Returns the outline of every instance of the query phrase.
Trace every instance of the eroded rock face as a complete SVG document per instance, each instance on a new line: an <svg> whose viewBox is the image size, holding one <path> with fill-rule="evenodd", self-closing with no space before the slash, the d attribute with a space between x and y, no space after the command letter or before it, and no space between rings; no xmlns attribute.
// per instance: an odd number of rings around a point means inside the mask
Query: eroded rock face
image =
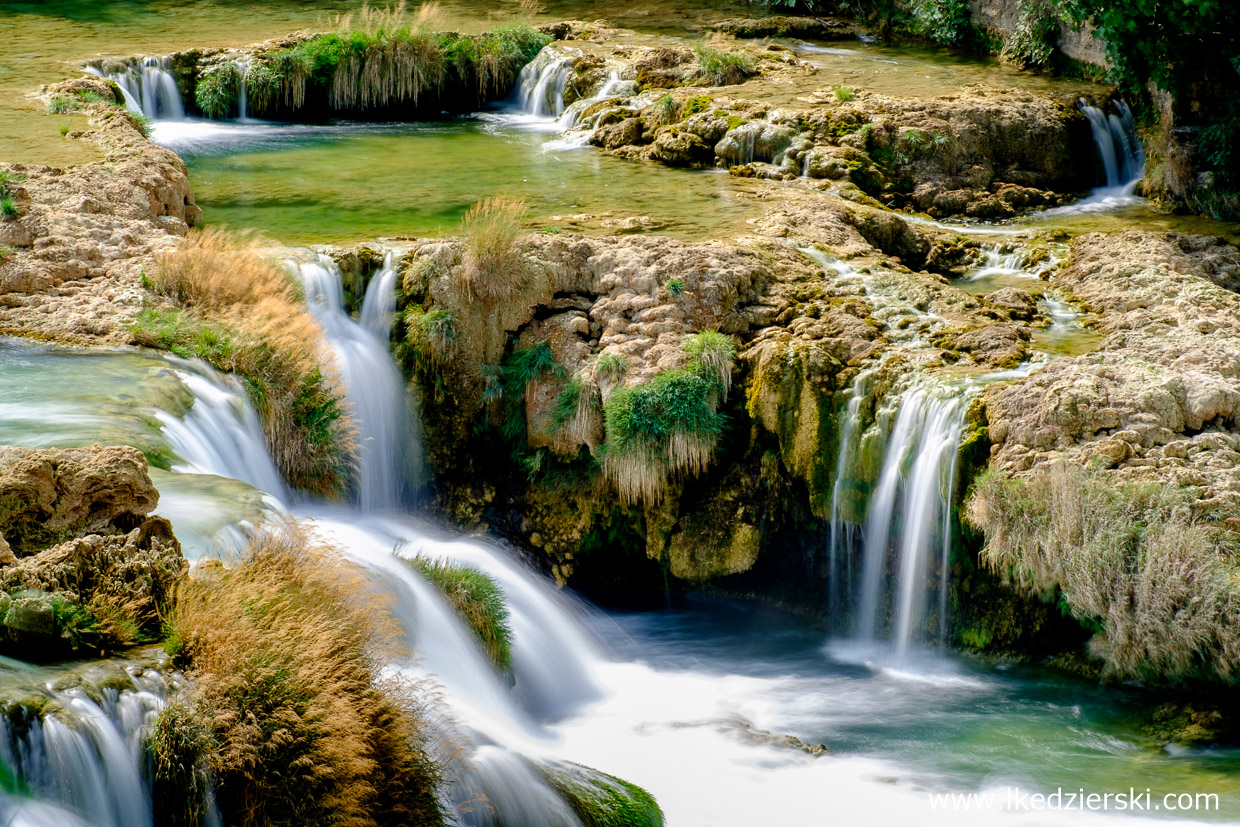
<svg viewBox="0 0 1240 827"><path fill-rule="evenodd" d="M1068 290L1099 318L1100 329L1109 334L1096 352L1072 359L1060 359L1022 382L992 389L985 399L993 448L992 465L1014 473L1028 472L1062 459L1072 462L1101 462L1121 481L1152 481L1194 488L1198 493L1197 507L1225 506L1230 512L1240 509L1240 296L1225 287L1232 283L1240 250L1211 238L1127 232L1111 236L1092 234L1075 240L1069 265L1052 277L1052 284Z"/></svg>
<svg viewBox="0 0 1240 827"><path fill-rule="evenodd" d="M21 217L0 223L0 243L14 248L16 254L0 259L0 333L83 344L124 344L132 342L128 329L141 307L140 272L149 263L151 254L172 244L202 217L193 199L185 166L173 152L148 142L124 108L108 103L82 103L91 117L92 129L79 140L94 140L104 151L104 160L67 171L55 168L14 165L7 167ZM67 97L86 91L111 101L113 92L105 80L85 77L56 86L47 93Z"/></svg>
<svg viewBox="0 0 1240 827"><path fill-rule="evenodd" d="M83 449L45 450L0 447L0 533L18 556L25 556L67 537L90 532L109 534L126 533L141 523L156 507L159 496L147 472L147 462L135 447L96 447Z"/></svg>

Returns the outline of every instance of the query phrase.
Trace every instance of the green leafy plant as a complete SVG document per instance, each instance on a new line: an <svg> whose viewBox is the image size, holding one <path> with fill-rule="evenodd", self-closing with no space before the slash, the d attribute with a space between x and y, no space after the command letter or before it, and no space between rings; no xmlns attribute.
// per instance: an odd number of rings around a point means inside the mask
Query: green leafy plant
<svg viewBox="0 0 1240 827"><path fill-rule="evenodd" d="M849 102L854 100L856 96L854 91L852 88L845 86L835 86L833 89L833 93L836 99L841 102Z"/></svg>
<svg viewBox="0 0 1240 827"><path fill-rule="evenodd" d="M227 62L220 64L199 76L195 90L195 103L208 118L226 118L236 110L242 82L242 73L235 63Z"/></svg>
<svg viewBox="0 0 1240 827"><path fill-rule="evenodd" d="M708 84L718 86L738 84L758 73L756 58L747 51L723 50L707 45L701 45L696 50L700 78Z"/></svg>
<svg viewBox="0 0 1240 827"><path fill-rule="evenodd" d="M493 303L508 297L524 282L527 273L516 241L524 228L527 211L524 200L504 197L494 197L481 200L468 210L461 223L463 258L458 277L465 292L475 300Z"/></svg>
<svg viewBox="0 0 1240 827"><path fill-rule="evenodd" d="M59 133L63 138L69 134L71 127L67 124L61 124L58 128Z"/></svg>
<svg viewBox="0 0 1240 827"><path fill-rule="evenodd" d="M77 107L77 102L72 98L64 96L56 96L49 101L46 107L47 114L66 114L75 111Z"/></svg>
<svg viewBox="0 0 1240 827"><path fill-rule="evenodd" d="M596 370L600 376L615 382L629 370L629 362L623 355L614 353L604 353L599 355L596 364Z"/></svg>
<svg viewBox="0 0 1240 827"><path fill-rule="evenodd" d="M1049 65L1054 49L1058 20L1051 0L1022 0L1016 27L1005 42L1001 54L1002 58L1023 67L1035 67Z"/></svg>
<svg viewBox="0 0 1240 827"><path fill-rule="evenodd" d="M668 292L672 297L677 298L684 294L685 289L684 280L678 277L672 277L666 282L665 286Z"/></svg>
<svg viewBox="0 0 1240 827"><path fill-rule="evenodd" d="M0 218L11 220L18 218L22 215L22 212L13 196L6 194L0 195Z"/></svg>
<svg viewBox="0 0 1240 827"><path fill-rule="evenodd" d="M417 556L403 560L408 565L427 579L456 611L470 628L490 660L502 673L512 670L512 632L509 613L503 591L493 578L476 568L447 561Z"/></svg>
<svg viewBox="0 0 1240 827"><path fill-rule="evenodd" d="M971 17L967 0L919 0L914 8L914 16L921 33L932 40L945 45L960 45L969 35Z"/></svg>
<svg viewBox="0 0 1240 827"><path fill-rule="evenodd" d="M656 123L661 124L670 124L676 120L677 107L674 98L669 94L664 94L651 105L652 120Z"/></svg>

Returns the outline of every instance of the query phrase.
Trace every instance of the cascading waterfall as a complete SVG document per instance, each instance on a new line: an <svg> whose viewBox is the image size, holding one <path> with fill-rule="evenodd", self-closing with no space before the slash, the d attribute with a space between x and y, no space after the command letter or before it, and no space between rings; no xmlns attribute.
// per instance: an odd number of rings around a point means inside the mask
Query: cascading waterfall
<svg viewBox="0 0 1240 827"><path fill-rule="evenodd" d="M396 307L396 294L395 290L398 271L397 259L394 251L387 251L381 268L368 285L364 298L359 320L362 327L384 343L389 340L395 319Z"/></svg>
<svg viewBox="0 0 1240 827"><path fill-rule="evenodd" d="M381 336L354 321L345 311L341 273L330 257L320 255L318 260L297 265L306 289L307 301L328 340L358 434L360 456L357 503L364 511L395 509L407 500L420 463L415 426L409 409L404 383L388 352L386 335ZM378 305L386 307L391 298L377 289L368 293L362 311L363 318L378 318L383 314ZM394 275L390 274L381 281L394 289Z"/></svg>
<svg viewBox="0 0 1240 827"><path fill-rule="evenodd" d="M1100 108L1090 105L1082 99L1078 105L1083 114L1088 118L1098 152L1103 164L1107 189L1131 189L1143 175L1145 162L1143 148L1136 133L1135 122L1130 108L1122 99L1114 102L1116 111L1110 114L1104 113Z"/></svg>
<svg viewBox="0 0 1240 827"><path fill-rule="evenodd" d="M129 63L119 70L107 71L99 65L88 66L86 71L116 82L125 98L126 106L133 112L154 120L180 120L185 117L183 101L171 71L172 66L169 58L146 57L139 63Z"/></svg>
<svg viewBox="0 0 1240 827"><path fill-rule="evenodd" d="M869 393L869 383L878 369L870 368L859 373L854 381L847 407L841 435L832 493L828 544L828 618L834 621L841 608L843 586L852 581L851 554L855 539L855 523L844 519L844 498L851 479L849 472L855 451L855 445L862 425L862 407Z"/></svg>
<svg viewBox="0 0 1240 827"><path fill-rule="evenodd" d="M162 673L147 669L129 674L130 686L118 687L115 681L88 692L78 688L63 691L47 690L49 704L41 717L30 708L14 707L0 721L0 760L40 803L26 822L27 802L0 800L0 813L6 824L53 823L63 827L81 823L96 827L154 827L148 779L144 776L146 763L142 744L143 728L153 722L164 704L169 687ZM41 822L39 812L52 817Z"/></svg>
<svg viewBox="0 0 1240 827"><path fill-rule="evenodd" d="M573 57L544 49L529 63L524 66L519 74L516 90L517 103L522 111L537 116L559 117L565 110L564 93L571 70Z"/></svg>
<svg viewBox="0 0 1240 827"><path fill-rule="evenodd" d="M946 600L945 582L951 543L951 509L956 471L956 457L969 396L958 388L937 387L923 381L914 383L896 398L896 419L890 433L879 479L871 499L864 527L864 562L856 618L857 635L864 640L877 639L885 612L884 594L892 596L892 635L898 655L906 653L925 628L927 583L934 550L939 549L940 579L940 616ZM886 577L891 549L897 552L890 578ZM940 634L945 630L944 617L939 618Z"/></svg>

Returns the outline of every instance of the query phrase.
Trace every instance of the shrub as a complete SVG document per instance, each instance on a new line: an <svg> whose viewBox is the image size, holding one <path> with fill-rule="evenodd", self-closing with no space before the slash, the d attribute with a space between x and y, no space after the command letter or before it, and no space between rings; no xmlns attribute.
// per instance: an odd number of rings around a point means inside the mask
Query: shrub
<svg viewBox="0 0 1240 827"><path fill-rule="evenodd" d="M1234 534L1212 526L1193 514L1188 492L1156 484L1113 484L1102 471L1086 471L1063 464L1025 479L1012 479L993 469L980 476L967 506L967 519L986 532L982 560L1012 582L1047 601L1058 600L1084 627L1097 631L1090 647L1110 675L1157 680L1207 679L1240 682L1240 542Z"/></svg>
<svg viewBox="0 0 1240 827"><path fill-rule="evenodd" d="M685 338L683 348L690 359L692 369L712 375L722 389L725 400L731 385L731 377L735 355L735 347L730 337L717 331L704 331Z"/></svg>
<svg viewBox="0 0 1240 827"><path fill-rule="evenodd" d="M7 219L14 219L18 218L22 215L22 211L18 206L15 199L10 194L0 195L0 218Z"/></svg>
<svg viewBox="0 0 1240 827"><path fill-rule="evenodd" d="M462 287L471 298L492 304L508 297L525 281L526 269L516 242L525 224L526 208L524 200L504 197L494 197L481 200L468 210L462 221L461 228L464 253L459 275Z"/></svg>
<svg viewBox="0 0 1240 827"><path fill-rule="evenodd" d="M1056 13L1049 0L1023 0L1020 7L1020 14L1015 29L1005 43L1001 54L1002 58L1023 67L1047 66L1054 50L1057 22Z"/></svg>
<svg viewBox="0 0 1240 827"><path fill-rule="evenodd" d="M149 289L173 302L175 309L147 308L138 318L132 331L138 343L204 359L217 368L240 375L263 421L268 448L286 480L296 488L327 496L342 494L349 476L355 450L352 427L344 416L343 398L320 369L322 333L300 302L299 292L288 273L258 256L253 238L229 236L219 230L194 230L178 250L160 255L146 277Z"/></svg>
<svg viewBox="0 0 1240 827"><path fill-rule="evenodd" d="M455 345L457 335L455 315L450 311L443 309L424 311L420 308L412 307L406 313L405 318L408 334L408 341L416 364L425 371L439 366L447 359Z"/></svg>
<svg viewBox="0 0 1240 827"><path fill-rule="evenodd" d="M487 656L502 673L512 669L510 618L503 591L491 577L478 569L441 560L433 560L422 557L413 557L404 561L432 584L463 619L478 640Z"/></svg>
<svg viewBox="0 0 1240 827"><path fill-rule="evenodd" d="M971 18L967 0L919 0L914 9L914 16L921 33L932 40L945 45L957 45L963 42L968 35Z"/></svg>
<svg viewBox="0 0 1240 827"><path fill-rule="evenodd" d="M282 84L281 75L275 64L270 61L260 59L252 62L246 66L244 81L249 114L261 114L273 108L279 100Z"/></svg>
<svg viewBox="0 0 1240 827"><path fill-rule="evenodd" d="M182 715L153 731L151 753L168 756L205 752L204 762L217 783L216 800L224 823L242 825L357 825L443 824L437 789L440 777L431 755L436 740L423 687L392 676L391 658L400 653L398 627L364 574L295 525L261 528L236 567L203 570L184 587L168 623L184 645L182 654L192 686L187 703L208 735L185 723ZM165 776L195 779L195 770L168 771Z"/></svg>
<svg viewBox="0 0 1240 827"><path fill-rule="evenodd" d="M238 66L231 62L225 62L199 75L195 91L195 101L200 110L209 118L225 118L236 111L242 83L242 75Z"/></svg>
<svg viewBox="0 0 1240 827"><path fill-rule="evenodd" d="M152 771L152 805L156 823L170 827L196 827L208 823L212 780L207 761L216 746L210 725L211 714L208 710L192 709L181 700L173 700L165 706L149 729L144 742Z"/></svg>
<svg viewBox="0 0 1240 827"><path fill-rule="evenodd" d="M722 50L711 46L704 45L698 47L696 51L699 67L700 78L709 85L722 86L738 84L757 73L757 59L747 51Z"/></svg>
<svg viewBox="0 0 1240 827"><path fill-rule="evenodd" d="M571 440L578 443L588 442L596 422L596 415L602 405L598 386L574 376L565 386L557 398L552 414L552 429L563 433Z"/></svg>
<svg viewBox="0 0 1240 827"><path fill-rule="evenodd" d="M843 86L837 86L833 88L833 93L836 99L841 102L849 102L855 99L855 91L849 87Z"/></svg>

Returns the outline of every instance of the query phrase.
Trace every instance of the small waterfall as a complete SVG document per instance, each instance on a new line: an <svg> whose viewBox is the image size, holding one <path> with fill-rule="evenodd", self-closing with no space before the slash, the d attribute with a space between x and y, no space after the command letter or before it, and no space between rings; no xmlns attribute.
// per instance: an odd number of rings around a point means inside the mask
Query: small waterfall
<svg viewBox="0 0 1240 827"><path fill-rule="evenodd" d="M865 542L862 580L856 622L859 638L874 641L882 625L885 593L893 597L892 635L897 653L906 653L925 625L927 586L934 549L939 549L941 610L946 600L945 582L951 547L951 509L956 473L956 457L969 395L957 389L915 383L897 397L898 414L890 434L878 483L872 496L864 529ZM890 551L894 548L897 552L889 589L884 587ZM939 618L940 631L945 631L944 618Z"/></svg>
<svg viewBox="0 0 1240 827"><path fill-rule="evenodd" d="M573 56L559 54L544 48L535 59L522 68L518 78L516 93L517 102L521 110L529 114L546 117L559 117L565 111L564 92L572 68Z"/></svg>
<svg viewBox="0 0 1240 827"><path fill-rule="evenodd" d="M1136 133L1135 122L1130 108L1124 101L1115 101L1115 113L1108 114L1081 99L1078 104L1081 111L1089 120L1095 143L1104 168L1106 180L1105 187L1109 189L1131 188L1143 176L1145 162L1143 148Z"/></svg>
<svg viewBox="0 0 1240 827"><path fill-rule="evenodd" d="M365 294L360 315L360 323L364 328L382 341L388 341L391 335L396 313L396 281L398 273L398 262L394 251L387 251L381 269L372 279Z"/></svg>
<svg viewBox="0 0 1240 827"><path fill-rule="evenodd" d="M854 546L855 523L844 520L844 495L851 479L849 472L862 422L862 407L868 395L870 382L878 368L870 368L859 373L854 381L847 407L839 445L835 476L832 491L828 547L828 620L834 620L842 607L842 586L852 581L851 552Z"/></svg>
<svg viewBox="0 0 1240 827"><path fill-rule="evenodd" d="M100 77L104 77L117 83L125 98L127 108L152 120L182 120L185 116L183 103L175 80L171 72L172 64L169 58L145 57L140 64L131 62L119 70L107 71L99 65L88 66L87 71Z"/></svg>
<svg viewBox="0 0 1240 827"><path fill-rule="evenodd" d="M55 825L83 823L96 827L153 827L152 806L142 740L144 727L152 723L162 708L169 689L163 676L155 670L130 673L131 686L119 688L114 680L102 687L75 688L63 691L47 690L32 697L45 697L48 703L41 715L29 706L14 706L0 720L0 762L47 810L56 814ZM0 800L0 814L4 814L12 800Z"/></svg>
<svg viewBox="0 0 1240 827"><path fill-rule="evenodd" d="M321 254L317 261L298 265L311 311L322 328L330 345L358 433L361 457L357 503L365 511L397 508L407 497L408 490L417 484L413 478L420 463L419 448L403 380L388 351L386 339L354 321L344 310L341 272L330 258ZM383 312L375 307L386 306L390 298L376 289L367 293L362 312L363 319L375 317ZM389 291L394 287L394 275L385 280Z"/></svg>
<svg viewBox="0 0 1240 827"><path fill-rule="evenodd" d="M222 376L205 364L194 362L182 362L177 374L193 398L192 405L182 418L161 410L152 411L168 442L185 464L172 470L216 475L240 480L285 503L290 497L280 474L267 451L260 421L244 392L233 379Z"/></svg>
<svg viewBox="0 0 1240 827"><path fill-rule="evenodd" d="M239 60L233 62L237 69L239 89L238 94L238 120L245 121L248 117L248 105L247 82L246 80L248 65L245 61Z"/></svg>

